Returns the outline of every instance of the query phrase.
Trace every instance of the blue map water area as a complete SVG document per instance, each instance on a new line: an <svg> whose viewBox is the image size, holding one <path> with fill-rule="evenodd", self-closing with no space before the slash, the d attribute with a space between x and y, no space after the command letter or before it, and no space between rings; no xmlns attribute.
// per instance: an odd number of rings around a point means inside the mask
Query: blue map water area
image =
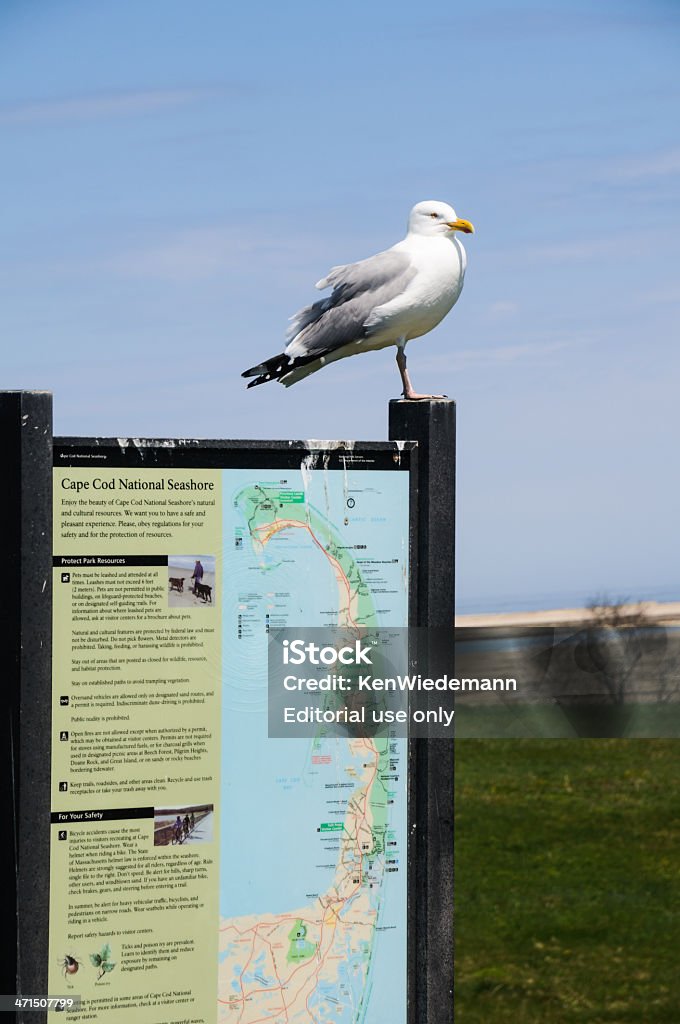
<svg viewBox="0 0 680 1024"><path fill-rule="evenodd" d="M226 742L223 752L223 845L220 911L223 918L259 913L281 913L309 904L311 894L325 891L332 881L337 853L323 849L330 834L316 831L323 822L342 822L345 810L340 802L330 814L325 782L345 781L346 776L343 770L350 760L347 742L334 741L333 760L330 765L310 765L311 739L266 739L266 717L252 716L253 721L241 723ZM251 755L261 740L263 729L267 747L267 759ZM333 798L339 801L353 790L333 790Z"/></svg>

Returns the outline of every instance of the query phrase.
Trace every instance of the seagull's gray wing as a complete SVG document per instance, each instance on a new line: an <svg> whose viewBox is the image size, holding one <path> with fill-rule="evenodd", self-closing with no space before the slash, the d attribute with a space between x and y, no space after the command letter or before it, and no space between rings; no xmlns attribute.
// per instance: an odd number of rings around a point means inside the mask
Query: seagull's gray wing
<svg viewBox="0 0 680 1024"><path fill-rule="evenodd" d="M284 353L292 360L303 358L306 362L366 337L368 333L366 323L374 310L402 293L416 272L407 255L389 249L360 262L332 268L327 277L318 282L317 288L333 287L331 295L301 310L293 316L287 334L289 341Z"/></svg>

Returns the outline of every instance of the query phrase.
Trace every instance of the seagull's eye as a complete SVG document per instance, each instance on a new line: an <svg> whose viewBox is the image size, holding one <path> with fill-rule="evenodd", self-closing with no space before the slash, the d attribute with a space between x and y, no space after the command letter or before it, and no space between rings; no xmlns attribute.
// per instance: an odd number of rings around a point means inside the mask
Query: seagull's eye
<svg viewBox="0 0 680 1024"><path fill-rule="evenodd" d="M439 214L435 212L431 212L433 213L430 213L430 217L434 219L438 219L439 215Z"/></svg>

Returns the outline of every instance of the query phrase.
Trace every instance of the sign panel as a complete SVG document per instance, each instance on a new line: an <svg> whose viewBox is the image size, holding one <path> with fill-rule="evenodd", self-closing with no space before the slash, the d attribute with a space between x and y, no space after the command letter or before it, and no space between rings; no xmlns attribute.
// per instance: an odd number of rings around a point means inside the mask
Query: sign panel
<svg viewBox="0 0 680 1024"><path fill-rule="evenodd" d="M408 742L395 736L357 737L267 738L267 637L280 628L342 627L349 631L408 625L412 451L404 444L365 445L61 441L54 448L54 635L50 937L50 990L81 996L80 1020L134 1019L137 1024L312 1024L407 1024L407 966Z"/></svg>

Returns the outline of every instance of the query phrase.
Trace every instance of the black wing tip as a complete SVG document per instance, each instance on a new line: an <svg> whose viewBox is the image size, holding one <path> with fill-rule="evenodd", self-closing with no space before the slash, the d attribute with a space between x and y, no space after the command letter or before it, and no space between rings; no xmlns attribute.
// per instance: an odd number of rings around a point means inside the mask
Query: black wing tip
<svg viewBox="0 0 680 1024"><path fill-rule="evenodd" d="M255 377L247 385L248 389L274 380L279 381L296 368L316 361L321 358L317 352L309 355L292 357L283 352L245 371L240 375L244 378Z"/></svg>
<svg viewBox="0 0 680 1024"><path fill-rule="evenodd" d="M241 373L242 378L248 378L268 373L272 368L272 364L277 360L267 360L250 368Z"/></svg>
<svg viewBox="0 0 680 1024"><path fill-rule="evenodd" d="M278 380L292 368L292 362L284 352L250 368L245 371L241 374L242 378L256 378L247 384L247 388L251 388L268 382L272 380Z"/></svg>

